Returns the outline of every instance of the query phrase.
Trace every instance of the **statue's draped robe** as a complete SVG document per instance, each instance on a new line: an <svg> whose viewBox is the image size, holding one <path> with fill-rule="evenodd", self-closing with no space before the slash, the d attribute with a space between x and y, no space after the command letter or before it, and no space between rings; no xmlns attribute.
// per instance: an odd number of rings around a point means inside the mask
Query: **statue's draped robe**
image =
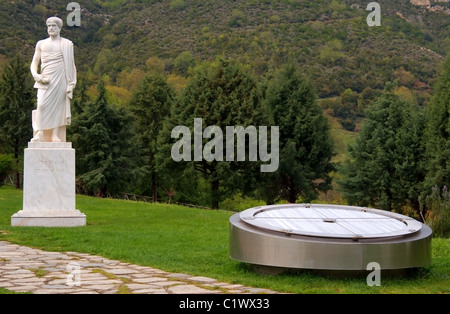
<svg viewBox="0 0 450 314"><path fill-rule="evenodd" d="M50 81L49 84L43 84L36 82L34 87L38 89L38 103L37 110L33 112L33 129L36 131L49 130L59 127L66 126L71 124L71 118L70 101L73 97L72 91L76 84L76 70L74 61L73 46L72 42L61 37L61 51L51 53L41 52L41 74L43 78Z"/></svg>

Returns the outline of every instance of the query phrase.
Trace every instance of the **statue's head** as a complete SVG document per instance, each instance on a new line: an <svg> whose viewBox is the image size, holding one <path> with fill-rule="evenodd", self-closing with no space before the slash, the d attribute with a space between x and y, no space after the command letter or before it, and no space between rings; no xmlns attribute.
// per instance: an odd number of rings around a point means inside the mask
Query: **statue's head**
<svg viewBox="0 0 450 314"><path fill-rule="evenodd" d="M51 17L47 19L46 23L48 30L50 36L55 35L59 35L63 25L63 20L57 17Z"/></svg>

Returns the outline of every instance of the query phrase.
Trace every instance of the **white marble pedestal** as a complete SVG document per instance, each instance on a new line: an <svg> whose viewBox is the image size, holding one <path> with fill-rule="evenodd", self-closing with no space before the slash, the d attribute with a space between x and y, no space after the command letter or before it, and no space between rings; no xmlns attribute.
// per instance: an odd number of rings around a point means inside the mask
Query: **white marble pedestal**
<svg viewBox="0 0 450 314"><path fill-rule="evenodd" d="M86 216L75 208L75 151L72 147L71 143L55 143L41 142L39 143L29 143L28 149L25 149L24 164L24 180L23 209L11 217L11 226L60 227L74 227L86 225Z"/></svg>

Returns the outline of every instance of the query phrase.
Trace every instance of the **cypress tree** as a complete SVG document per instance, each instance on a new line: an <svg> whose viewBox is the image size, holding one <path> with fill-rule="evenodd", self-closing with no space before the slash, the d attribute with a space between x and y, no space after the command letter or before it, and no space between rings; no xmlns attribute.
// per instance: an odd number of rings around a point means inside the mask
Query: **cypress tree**
<svg viewBox="0 0 450 314"><path fill-rule="evenodd" d="M433 96L427 108L427 124L425 134L426 156L426 165L427 173L424 191L426 195L430 195L434 186L441 188L445 186L449 187L450 183L450 92L450 54L443 65L442 72L437 82Z"/></svg>
<svg viewBox="0 0 450 314"><path fill-rule="evenodd" d="M120 192L127 192L127 188L137 179L138 168L137 159L137 152L134 145L136 141L132 123L133 119L129 113L123 108L119 110L108 104L104 82L100 81L98 88L98 96L95 102L86 107L84 111L74 120L72 128L72 138L77 154L77 178L79 186L85 193L101 197Z"/></svg>
<svg viewBox="0 0 450 314"><path fill-rule="evenodd" d="M299 197L308 202L316 198L319 191L325 191L331 188L331 179L329 175L334 169L331 159L333 155L333 145L327 120L316 102L316 97L311 82L303 78L298 74L293 66L287 66L270 83L267 91L266 104L273 114L274 125L280 126L280 168L275 174L270 175L272 183L268 185L272 191L280 191L278 196L294 204Z"/></svg>
<svg viewBox="0 0 450 314"><path fill-rule="evenodd" d="M395 84L389 83L384 92L371 109L366 112L367 119L359 137L354 145L349 148L349 158L345 163L342 169L343 178L340 182L340 188L351 205L373 206L390 211L395 210L400 211L403 206L411 206L419 215L420 209L419 203L420 187L424 178L424 171L422 167L423 149L422 140L424 128L424 118L423 111L418 105L410 103L394 93Z"/></svg>
<svg viewBox="0 0 450 314"><path fill-rule="evenodd" d="M133 96L131 103L132 110L136 119L136 129L145 160L145 169L148 174L151 181L151 190L153 201L156 202L158 198L157 192L158 190L158 183L161 179L157 171L157 166L156 155L158 151L158 147L157 140L162 129L164 121L168 118L173 100L174 96L174 92L167 82L166 78L160 75L153 75L147 77Z"/></svg>
<svg viewBox="0 0 450 314"><path fill-rule="evenodd" d="M0 124L1 136L5 142L8 148L6 150L13 153L15 162L15 184L16 188L20 188L21 184L19 166L21 157L23 156L23 150L33 135L32 126L31 115L34 105L34 98L33 87L28 67L21 57L16 57L9 66L6 66L0 82Z"/></svg>
<svg viewBox="0 0 450 314"><path fill-rule="evenodd" d="M74 118L83 112L83 111L85 107L89 102L88 96L87 95L87 91L88 87L85 79L80 79L75 90L74 97L74 99L72 103L71 113Z"/></svg>

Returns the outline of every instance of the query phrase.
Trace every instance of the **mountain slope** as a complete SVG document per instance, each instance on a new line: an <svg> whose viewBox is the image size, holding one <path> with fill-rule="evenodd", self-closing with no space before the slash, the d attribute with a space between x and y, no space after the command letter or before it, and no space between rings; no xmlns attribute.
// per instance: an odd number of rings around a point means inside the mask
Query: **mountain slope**
<svg viewBox="0 0 450 314"><path fill-rule="evenodd" d="M257 74L262 74L288 61L297 63L313 81L321 97L329 97L338 95L348 88L361 93L368 86L375 89L383 88L385 81L393 79L395 69L403 68L412 74L421 88L429 88L435 76L437 65L450 48L450 16L443 11L432 12L427 7L412 5L409 0L391 1L379 1L382 9L382 26L369 28L365 20L369 12L364 10L368 3L356 0L314 0L235 0L208 1L198 0L124 0L82 2L82 26L78 28L65 27L62 35L73 40L76 46L77 64L81 73L92 72L97 75L107 74L116 85L118 73L138 68L145 70L145 61L150 57L159 57L166 62L166 71L172 72L175 58L183 51L189 51L198 61L214 59L218 55L233 57L251 65ZM33 52L36 41L46 37L45 20L47 16L58 15L65 19L67 1L0 1L0 62L20 52L29 59ZM449 7L449 3L441 1L440 6Z"/></svg>

